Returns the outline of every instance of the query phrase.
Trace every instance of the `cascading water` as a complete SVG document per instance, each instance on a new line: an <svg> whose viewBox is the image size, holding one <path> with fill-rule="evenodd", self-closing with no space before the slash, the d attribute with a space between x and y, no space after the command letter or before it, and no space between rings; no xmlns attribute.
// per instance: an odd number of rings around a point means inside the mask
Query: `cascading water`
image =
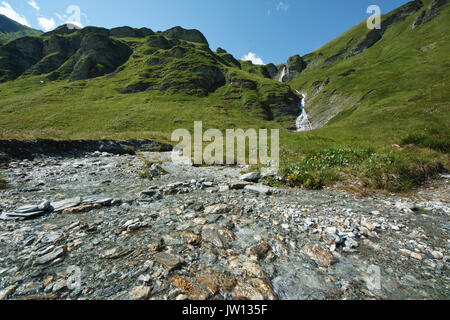
<svg viewBox="0 0 450 320"><path fill-rule="evenodd" d="M307 96L303 94L298 91L296 92L302 96L301 102L300 100L299 108L301 112L300 116L297 118L296 122L296 126L297 132L311 131L313 129L307 113L305 109L306 97Z"/></svg>
<svg viewBox="0 0 450 320"><path fill-rule="evenodd" d="M286 66L284 66L281 74L278 80L279 82L283 82L283 78L284 78L287 72L286 73L287 69Z"/></svg>

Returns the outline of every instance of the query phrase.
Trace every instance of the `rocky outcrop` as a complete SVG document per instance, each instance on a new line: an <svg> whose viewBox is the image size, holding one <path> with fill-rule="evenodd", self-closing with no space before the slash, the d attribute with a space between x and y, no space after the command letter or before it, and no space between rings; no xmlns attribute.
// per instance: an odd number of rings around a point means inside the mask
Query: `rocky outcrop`
<svg viewBox="0 0 450 320"><path fill-rule="evenodd" d="M124 27L120 27L111 29L109 33L111 37L122 38L128 38L126 37L134 38L132 37L139 38L146 37L154 34L154 33L151 29L145 28L137 29L125 26Z"/></svg>
<svg viewBox="0 0 450 320"><path fill-rule="evenodd" d="M257 82L251 80L245 79L239 77L236 72L228 72L226 75L226 81L236 88L243 88L252 90L256 90L257 88Z"/></svg>
<svg viewBox="0 0 450 320"><path fill-rule="evenodd" d="M226 83L225 77L221 69L215 66L201 64L193 66L189 64L179 64L176 69L172 69L170 73L163 79L160 86L160 90L164 92L171 90L191 90L191 92L201 96L205 95L209 92L212 92ZM179 76L179 72L189 71L189 77L185 78Z"/></svg>
<svg viewBox="0 0 450 320"><path fill-rule="evenodd" d="M132 53L132 51L126 44L109 38L100 34L90 33L84 37L78 50L68 61L51 76L51 78L68 79L73 81L92 78L104 75L113 72L121 65L126 62Z"/></svg>
<svg viewBox="0 0 450 320"><path fill-rule="evenodd" d="M23 37L8 43L1 47L0 48L0 70L2 71L0 74L0 81L12 80L18 77L33 65L42 59L43 55L43 44L41 39L32 37Z"/></svg>
<svg viewBox="0 0 450 320"><path fill-rule="evenodd" d="M179 42L175 40L171 39L170 40L160 34L150 35L146 41L146 42L148 46L164 50L167 50L178 44Z"/></svg>
<svg viewBox="0 0 450 320"><path fill-rule="evenodd" d="M208 41L200 31L194 29L188 30L178 26L171 29L165 31L161 34L169 38L185 40L186 41L199 43L206 44L208 45Z"/></svg>
<svg viewBox="0 0 450 320"><path fill-rule="evenodd" d="M49 80L68 79L72 81L97 77L113 72L118 67L127 61L132 51L127 45L119 41L109 38L109 30L102 28L88 27L81 30L71 29L64 25L46 34L43 38L25 37L10 42L0 47L0 68L1 72L0 81L12 80L22 75L37 75L50 73Z"/></svg>
<svg viewBox="0 0 450 320"><path fill-rule="evenodd" d="M230 54L225 50L221 48L218 48L216 51L217 56L222 60L222 63L240 68L241 68L241 65L238 60L237 60Z"/></svg>
<svg viewBox="0 0 450 320"><path fill-rule="evenodd" d="M274 64L271 63L265 66L264 67L264 68L266 72L266 77L273 79L275 79L278 73L278 69L277 68Z"/></svg>
<svg viewBox="0 0 450 320"><path fill-rule="evenodd" d="M170 145L162 144L152 140L132 140L124 141L102 140L97 141L93 140L76 140L66 141L44 140L27 141L7 140L0 140L0 154L2 154L10 159L32 159L39 156L81 156L87 153L97 152L96 151L114 154L133 154L137 151L171 151L172 147Z"/></svg>
<svg viewBox="0 0 450 320"><path fill-rule="evenodd" d="M70 25L70 29L68 24L64 24L51 31L44 33L43 36L63 35L65 35L73 33L79 30L81 28L71 27L74 25Z"/></svg>
<svg viewBox="0 0 450 320"><path fill-rule="evenodd" d="M77 36L71 37L64 37L56 34L47 39L43 39L43 54L44 58L27 70L25 74L29 74L36 75L49 73L57 69L65 63L77 50L80 46L81 42L81 37Z"/></svg>
<svg viewBox="0 0 450 320"><path fill-rule="evenodd" d="M277 80L281 82L288 82L293 80L298 77L298 76L307 66L306 62L298 55L296 55L289 58L286 64L283 64L278 67L276 74L273 64L271 67L270 65L266 66L266 70L267 70L272 79Z"/></svg>
<svg viewBox="0 0 450 320"><path fill-rule="evenodd" d="M299 115L299 108L300 98L292 92L288 86L284 87L280 87L277 93L273 93L268 95L262 99L262 103L269 116L268 119L273 120L280 117L290 116L295 117Z"/></svg>
<svg viewBox="0 0 450 320"><path fill-rule="evenodd" d="M421 13L414 22L411 27L411 29L414 29L430 21L436 17L440 12L442 6L448 3L448 0L433 0L430 4L427 9L421 12Z"/></svg>

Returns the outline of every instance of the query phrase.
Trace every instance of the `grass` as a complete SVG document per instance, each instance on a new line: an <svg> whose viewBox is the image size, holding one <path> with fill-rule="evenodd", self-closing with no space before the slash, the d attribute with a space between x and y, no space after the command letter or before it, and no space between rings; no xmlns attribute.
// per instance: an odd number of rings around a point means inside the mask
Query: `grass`
<svg viewBox="0 0 450 320"><path fill-rule="evenodd" d="M394 192L403 192L419 186L426 181L435 177L438 173L443 171L443 165L438 161L432 161L433 157L420 155L413 148L406 151L392 149L388 150L378 150L361 147L346 147L336 147L308 153L292 164L282 167L281 172L285 178L285 184L292 186L303 186L309 189L320 189L325 185L330 185L337 181L348 177L357 178L368 188L375 189L382 189Z"/></svg>
<svg viewBox="0 0 450 320"><path fill-rule="evenodd" d="M307 109L313 122L325 121L330 114L335 116L326 126L310 132L293 133L286 129L294 123L293 117L284 117L268 122L266 101L273 95L282 95L290 88L286 85L262 77L261 67L242 62L242 71L231 65L219 64L235 77L257 83L256 91L235 87L229 83L207 95L192 91L184 90L162 92L154 90L130 94L119 94L117 90L139 82L150 82L157 85L169 77L182 83L190 80L190 74L181 67L186 64L214 65L214 55L198 45L190 44L184 62L174 58L162 68L148 66L148 58L165 58L168 52L149 47L144 39L122 39L132 44L135 52L127 63L116 73L93 79L74 82L45 80L45 76L24 77L0 85L0 139L36 139L40 138L63 139L125 139L148 138L170 143L172 131L182 128L192 131L194 121L203 120L203 129L270 128L280 129L282 180L268 179L268 184L285 184L317 189L345 178L359 179L366 187L400 192L416 187L440 171L450 168L448 152L450 137L450 85L448 74L450 68L449 3L442 8L442 13L430 22L412 31L408 28L420 12L391 26L380 42L364 52L349 59L341 58L328 64L324 61L348 46L354 48L368 31L364 22L304 58L311 64L298 78L288 84L291 88L307 93ZM426 0L424 10L431 2Z"/></svg>

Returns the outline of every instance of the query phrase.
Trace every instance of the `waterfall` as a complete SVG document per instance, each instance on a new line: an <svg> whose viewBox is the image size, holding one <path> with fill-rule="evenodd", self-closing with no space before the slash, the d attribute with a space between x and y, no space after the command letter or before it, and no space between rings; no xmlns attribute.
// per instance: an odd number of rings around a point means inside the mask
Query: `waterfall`
<svg viewBox="0 0 450 320"><path fill-rule="evenodd" d="M296 126L297 132L311 131L313 129L307 113L305 109L306 99L306 95L303 94L298 91L296 92L302 96L302 98L299 104L299 108L301 112L300 116L297 118L296 122Z"/></svg>
<svg viewBox="0 0 450 320"><path fill-rule="evenodd" d="M283 79L286 74L286 66L284 66L281 74L278 80L279 82L283 82Z"/></svg>

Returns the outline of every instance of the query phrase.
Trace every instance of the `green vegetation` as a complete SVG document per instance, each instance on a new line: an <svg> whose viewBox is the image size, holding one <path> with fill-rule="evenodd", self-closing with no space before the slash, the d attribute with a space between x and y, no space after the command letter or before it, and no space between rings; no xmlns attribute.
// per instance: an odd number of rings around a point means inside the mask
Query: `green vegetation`
<svg viewBox="0 0 450 320"><path fill-rule="evenodd" d="M450 137L450 85L448 74L450 67L450 39L449 32L450 4L445 4L433 19L412 29L412 25L432 1L425 0L421 9L394 21L390 18L403 9L396 10L382 18L392 20L379 41L367 49L358 51L370 32L363 22L316 51L302 58L309 66L287 85L267 78L267 72L276 72L275 66L263 67L236 60L222 49L212 52L200 34L174 28L170 33L153 33L150 29L141 37L112 37L104 39L105 46L128 46L133 52L127 61L111 74L108 62L86 50L84 55L62 50L65 62L51 57L42 57L39 70L0 84L0 139L37 139L41 138L64 139L123 139L150 138L169 143L172 131L183 128L193 131L194 121L203 120L203 129L272 128L281 129L281 167L286 180L266 179L269 184L283 184L318 189L339 180L357 178L370 188L404 191L418 186L441 170L450 168L448 153ZM296 117L298 98L293 94L296 89L307 94L306 108L314 125L320 128L311 132L295 133L290 131ZM60 71L69 70L73 73L75 63L82 71L93 62L100 77L68 82L69 74ZM45 34L39 38L73 45L85 30L55 35ZM127 32L144 34L135 30L122 30L120 34ZM51 77L55 70L59 72L56 77Z"/></svg>
<svg viewBox="0 0 450 320"><path fill-rule="evenodd" d="M350 59L344 55L332 61L327 59L340 53L352 51L368 32L364 22L356 26L341 36L304 58L311 66L304 71L290 84L292 88L307 93L307 110L314 125L324 123L329 115L337 115L325 127L311 132L283 136L284 159L289 159L285 165L288 173L296 172L295 166L318 177L323 184L338 178L338 171L363 180L370 187L401 191L417 186L427 177L433 177L437 170L442 169L439 163L449 170L450 112L450 84L448 72L450 68L450 37L448 33L450 10L449 3L443 6L439 15L429 22L411 30L411 26L423 10L427 10L430 1L424 1L423 9L403 20L396 22L389 27L381 40L372 47ZM348 165L330 162L331 154L337 160L348 161ZM317 165L311 167L308 161L315 157ZM297 178L303 185L304 174ZM388 19L392 13L382 19Z"/></svg>
<svg viewBox="0 0 450 320"><path fill-rule="evenodd" d="M348 177L357 177L367 187L375 189L383 189L395 192L402 192L418 186L427 180L435 177L443 168L439 162L431 161L432 157L426 156L422 158L418 156L416 150L412 149L406 151L394 150L378 150L359 147L337 147L309 153L294 163L285 167L281 171L287 178L287 185L298 186L302 185L309 189L319 189L323 186Z"/></svg>
<svg viewBox="0 0 450 320"><path fill-rule="evenodd" d="M15 39L26 36L39 36L43 32L22 25L12 20L5 16L0 14L0 44Z"/></svg>

